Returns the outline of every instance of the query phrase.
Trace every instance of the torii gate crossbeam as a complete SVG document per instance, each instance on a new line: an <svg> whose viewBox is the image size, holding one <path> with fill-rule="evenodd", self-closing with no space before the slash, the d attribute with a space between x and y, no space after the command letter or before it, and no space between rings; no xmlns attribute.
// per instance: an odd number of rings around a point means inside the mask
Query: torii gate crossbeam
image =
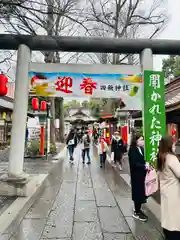
<svg viewBox="0 0 180 240"><path fill-rule="evenodd" d="M42 51L57 51L80 52L93 52L116 53L121 53L121 54L125 53L140 54L143 50L148 48L151 49L153 54L161 54L176 55L180 54L180 40L155 39L126 39L104 38L82 37L60 36L46 36L40 35L36 36L26 35L18 35L0 34L0 49L17 50L21 44L28 46L31 50Z"/></svg>

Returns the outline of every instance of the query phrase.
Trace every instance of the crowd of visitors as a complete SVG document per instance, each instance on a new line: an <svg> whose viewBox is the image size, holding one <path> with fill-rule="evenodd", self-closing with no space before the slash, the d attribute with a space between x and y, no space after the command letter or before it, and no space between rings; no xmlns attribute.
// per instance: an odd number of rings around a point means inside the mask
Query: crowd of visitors
<svg viewBox="0 0 180 240"><path fill-rule="evenodd" d="M144 139L142 135L134 132L128 152L131 181L132 201L134 202L133 217L138 220L144 222L148 221L148 217L142 209L142 205L147 202L149 196L157 190L156 185L160 185L161 209L161 222L164 234L166 240L180 240L180 211L176 210L180 202L180 163L178 158L175 153L175 143L173 138L169 136L167 137L162 137L159 144L159 150L157 156L157 175L155 169L154 170L155 174L159 177L158 180L154 177L152 182L147 182L147 178L154 169L145 161L144 148ZM111 147L109 148L103 136L96 136L94 143L96 143L99 156L99 162L100 168L104 168L107 157L109 153L114 166L118 165L120 170L122 170L122 158L127 149L118 131L112 136ZM85 159L87 156L87 164L91 163L90 151L92 142L91 143L91 138L88 133L88 129L78 133L75 129L72 129L67 137L67 146L69 153L70 161L73 162L74 158L73 156L74 150L78 143L81 145L82 153L82 163L85 164ZM150 193L146 194L149 187Z"/></svg>

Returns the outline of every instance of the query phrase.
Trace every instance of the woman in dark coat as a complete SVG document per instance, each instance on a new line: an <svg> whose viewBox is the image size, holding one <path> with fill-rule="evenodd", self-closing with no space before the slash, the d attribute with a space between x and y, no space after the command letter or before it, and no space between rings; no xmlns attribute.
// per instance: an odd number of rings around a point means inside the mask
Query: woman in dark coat
<svg viewBox="0 0 180 240"><path fill-rule="evenodd" d="M130 170L131 178L132 198L134 202L135 211L134 212L133 217L144 222L147 221L147 216L142 212L141 208L142 204L147 202L146 201L147 197L145 195L145 185L146 169L146 165L144 157L144 139L142 136L134 135L132 139L131 145L128 153L129 159Z"/></svg>
<svg viewBox="0 0 180 240"><path fill-rule="evenodd" d="M119 133L120 132L115 132L112 140L111 147L111 151L114 155L114 164L118 163L119 165L120 170L122 170L122 164L121 162L122 156L124 152L124 143Z"/></svg>

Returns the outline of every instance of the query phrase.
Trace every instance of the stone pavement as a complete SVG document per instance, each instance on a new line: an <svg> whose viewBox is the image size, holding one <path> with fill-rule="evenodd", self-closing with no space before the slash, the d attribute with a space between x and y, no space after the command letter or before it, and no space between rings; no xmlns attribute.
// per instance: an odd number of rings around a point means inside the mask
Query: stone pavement
<svg viewBox="0 0 180 240"><path fill-rule="evenodd" d="M56 163L57 161L58 160L53 160L51 155L48 161L39 158L37 159L26 159L25 163L24 164L24 172L31 174L47 174L52 167L52 165ZM6 149L1 151L0 152L0 176L7 172L8 170L8 164L9 152L9 148ZM16 201L16 197L8 197L0 196L0 215L12 204L15 199ZM61 151L64 146L63 144L58 144L58 152Z"/></svg>
<svg viewBox="0 0 180 240"><path fill-rule="evenodd" d="M49 177L49 182L40 198L34 204L24 218L19 227L12 224L0 240L46 240L50 239L53 240L57 239L62 240L131 240L135 239L150 240L159 240L163 239L161 234L151 217L147 223L142 223L132 218L132 205L130 189L126 183L116 173L108 164L106 169L100 169L96 153L92 156L92 165L82 165L79 146L75 152L75 162L72 166L66 158L57 168L55 173Z"/></svg>

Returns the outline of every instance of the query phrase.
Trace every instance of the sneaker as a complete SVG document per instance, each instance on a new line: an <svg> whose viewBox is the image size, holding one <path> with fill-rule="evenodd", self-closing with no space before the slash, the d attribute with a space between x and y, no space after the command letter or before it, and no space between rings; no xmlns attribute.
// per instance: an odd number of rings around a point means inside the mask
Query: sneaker
<svg viewBox="0 0 180 240"><path fill-rule="evenodd" d="M72 165L74 162L73 163L74 159L73 157L72 157L71 156L69 161Z"/></svg>
<svg viewBox="0 0 180 240"><path fill-rule="evenodd" d="M87 163L88 165L92 163L90 162L89 160Z"/></svg>
<svg viewBox="0 0 180 240"><path fill-rule="evenodd" d="M100 165L100 168L102 168L102 165Z"/></svg>
<svg viewBox="0 0 180 240"><path fill-rule="evenodd" d="M82 164L85 164L85 161L82 161Z"/></svg>
<svg viewBox="0 0 180 240"><path fill-rule="evenodd" d="M116 168L117 167L117 163L113 162L112 167Z"/></svg>
<svg viewBox="0 0 180 240"><path fill-rule="evenodd" d="M123 165L119 164L119 170L122 171L122 166Z"/></svg>
<svg viewBox="0 0 180 240"><path fill-rule="evenodd" d="M134 218L139 220L143 222L145 222L149 219L148 218L142 211L138 213L134 212L133 217Z"/></svg>

